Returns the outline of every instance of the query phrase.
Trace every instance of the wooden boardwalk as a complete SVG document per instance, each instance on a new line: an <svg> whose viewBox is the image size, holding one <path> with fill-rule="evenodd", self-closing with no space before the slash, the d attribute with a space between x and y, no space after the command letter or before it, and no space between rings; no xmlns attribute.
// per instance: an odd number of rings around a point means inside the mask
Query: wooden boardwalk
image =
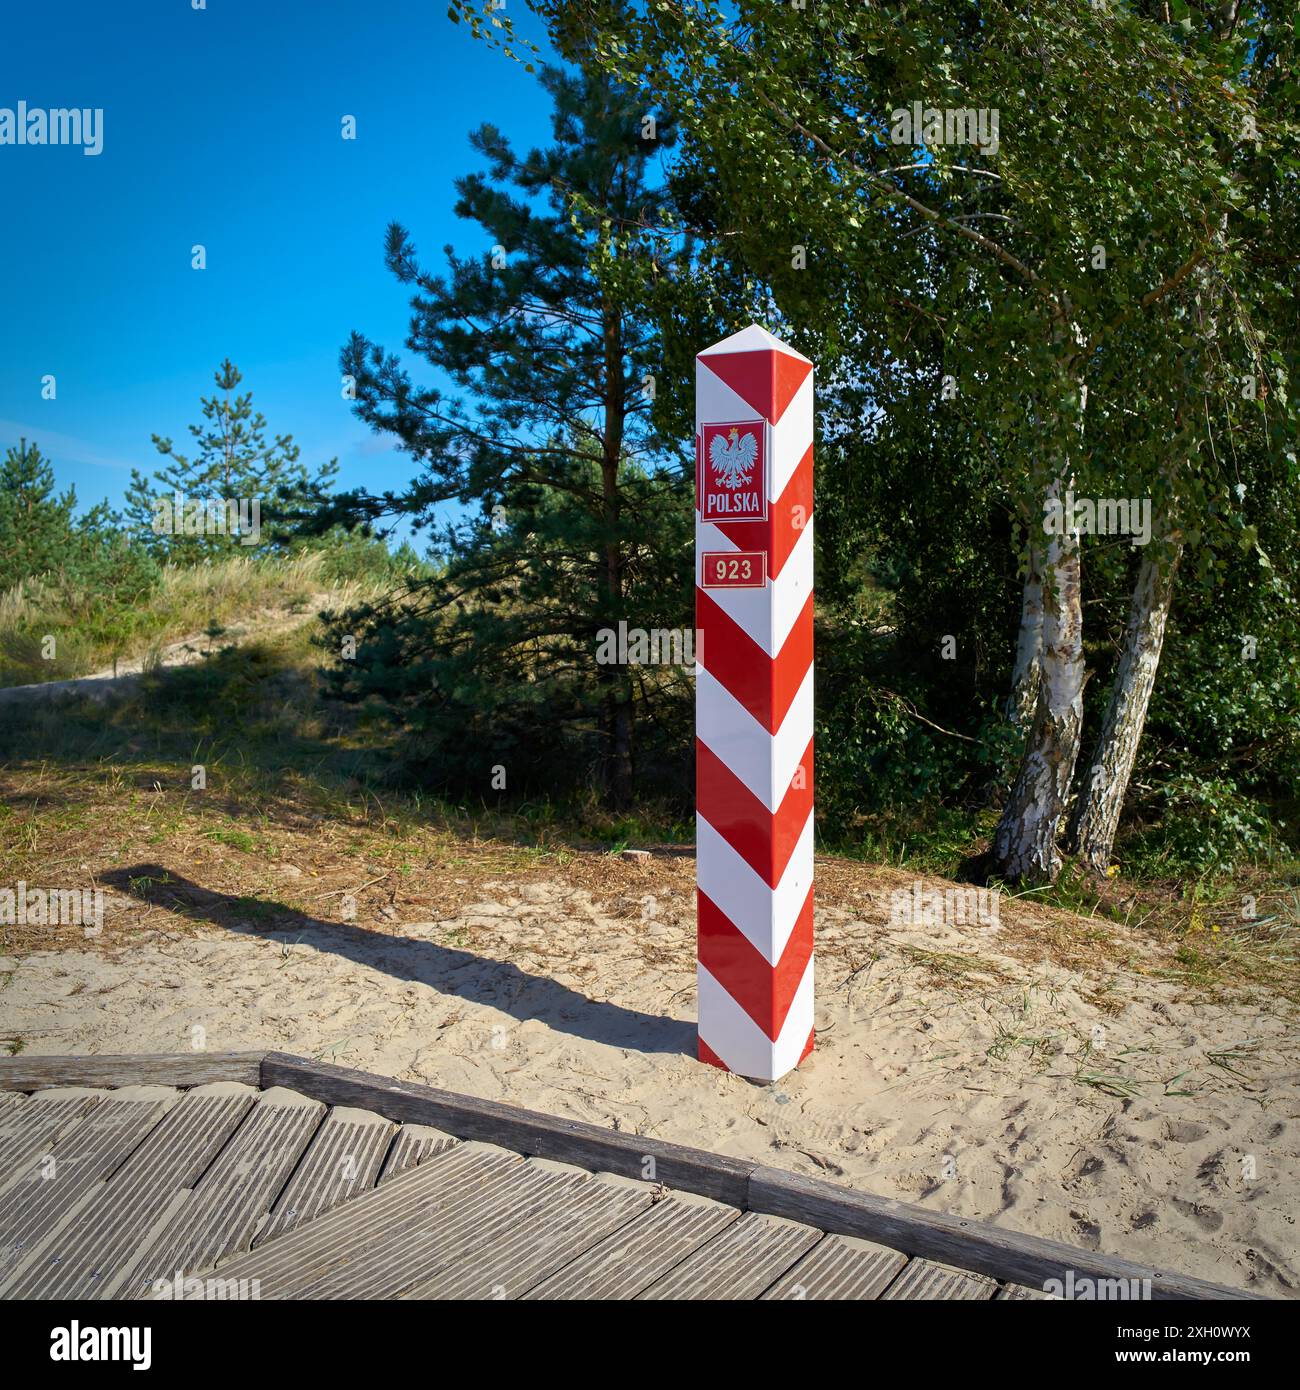
<svg viewBox="0 0 1300 1390"><path fill-rule="evenodd" d="M0 1061L0 1299L146 1299L154 1297L301 1299L1041 1299L1044 1278L1149 1279L1156 1298L1243 1298L1249 1295L704 1152L272 1053L162 1058L17 1058Z"/></svg>

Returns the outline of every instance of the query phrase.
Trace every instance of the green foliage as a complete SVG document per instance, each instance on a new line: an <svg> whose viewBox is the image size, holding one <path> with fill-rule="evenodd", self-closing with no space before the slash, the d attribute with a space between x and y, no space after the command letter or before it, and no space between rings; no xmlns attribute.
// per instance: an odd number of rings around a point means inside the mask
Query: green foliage
<svg viewBox="0 0 1300 1390"><path fill-rule="evenodd" d="M277 710L299 692L305 676L286 662L286 654L276 643L255 641L215 649L200 663L148 674L142 696L162 720L184 717L198 733L217 737L236 727L253 740L274 735L279 721Z"/></svg>
<svg viewBox="0 0 1300 1390"><path fill-rule="evenodd" d="M619 482L625 505L618 543L630 576L616 616L610 612L599 559L610 528L567 492L527 484L512 489L494 521L462 526L444 534L440 572L414 579L385 599L354 610L333 621L321 647L336 652L344 635L357 638L356 657L330 670L333 690L347 700L373 702L399 734L403 775L457 793L528 795L602 784L606 745L607 694L596 658L601 628L686 629L691 625L690 513L679 474L647 474L626 463ZM637 758L646 771L642 789L661 795L689 796L691 685L684 667L638 669L634 691L644 722ZM506 771L505 786L492 787L492 769ZM645 518L656 516L657 530L647 533Z"/></svg>
<svg viewBox="0 0 1300 1390"><path fill-rule="evenodd" d="M0 593L11 589L10 603L21 609L23 593L34 586L42 592L44 603L58 607L74 633L69 641L57 636L51 651L48 625L35 622L33 611L0 629L0 668L41 680L73 675L88 652L102 652L115 659L144 628L142 604L157 588L161 574L153 559L122 532L121 520L102 503L77 518L75 490L56 496L53 470L35 445L22 441L8 452L0 469Z"/></svg>
<svg viewBox="0 0 1300 1390"><path fill-rule="evenodd" d="M56 497L54 471L36 444L23 440L8 449L0 466L0 593L26 580L66 566L76 545L76 497L74 488Z"/></svg>
<svg viewBox="0 0 1300 1390"><path fill-rule="evenodd" d="M1179 775L1168 780L1161 788L1158 824L1133 835L1130 851L1135 864L1148 873L1180 874L1212 871L1228 874L1248 860L1265 860L1277 845L1266 809L1241 792L1234 781L1226 777Z"/></svg>
<svg viewBox="0 0 1300 1390"><path fill-rule="evenodd" d="M1161 682L1157 686L1139 762L1133 811L1138 827L1122 853L1152 871L1225 870L1252 858L1267 859L1300 846L1296 809L1300 804L1300 617L1292 537L1300 523L1300 498L1267 493L1246 503L1261 546L1227 557L1215 574L1218 584L1207 601L1194 593L1174 609ZM1262 552L1278 556L1278 565L1261 560Z"/></svg>
<svg viewBox="0 0 1300 1390"><path fill-rule="evenodd" d="M650 6L535 0L561 50L631 82L680 115L678 154L668 172L681 234L694 240L698 264L733 287L732 302L768 303L764 320L818 362L818 599L837 647L820 653L819 796L833 823L922 797L973 808L1002 780L1017 751L999 721L1018 617L1018 561L1042 520L1043 485L1061 471L1081 497L1151 497L1156 554L1185 547L1181 585L1233 624L1281 621L1277 594L1259 611L1261 563L1281 552L1264 541L1255 501L1266 492L1292 524L1298 477L1289 386L1294 361L1296 233L1295 31L1273 4L1179 10L1162 23L1158 8L1068 3L848 6L667 0ZM1100 677L1110 673L1135 569L1131 552L1105 540L1085 542L1086 650ZM998 148L894 136L893 111L1000 108ZM1276 692L1228 715L1237 739L1289 746L1291 671L1278 667ZM1152 719L1199 732L1192 758L1223 757L1195 710L1223 700L1207 664ZM852 629L864 601L886 594L888 615L870 634ZM1256 567L1252 583L1223 592L1237 561ZM699 274L677 288L683 306L700 303ZM1087 690L1093 723L1106 696L1104 679ZM1169 771L1141 768L1148 789ZM953 639L953 661L938 658L943 636Z"/></svg>
<svg viewBox="0 0 1300 1390"><path fill-rule="evenodd" d="M394 587L415 576L432 572L432 566L422 560L409 542L403 542L393 550L383 537L338 526L301 547L320 555L320 578L331 584L364 584L368 586Z"/></svg>
<svg viewBox="0 0 1300 1390"><path fill-rule="evenodd" d="M228 358L213 375L218 393L200 400L204 423L188 426L196 447L192 456L177 452L170 438L153 435L154 447L168 462L149 479L134 469L126 497L126 518L138 543L159 559L184 564L228 556L237 548L263 547L275 553L289 548L296 534L295 525L306 512L320 504L338 469L333 460L312 471L300 461L300 450L289 434L268 437L266 419L252 408L252 392L236 394L242 375ZM232 506L245 508L242 513L230 511ZM220 517L220 530L211 524Z"/></svg>
<svg viewBox="0 0 1300 1390"><path fill-rule="evenodd" d="M437 533L439 572L414 579L388 601L345 614L334 624L328 645L356 636L357 652L332 677L339 695L373 701L402 732L403 757L424 776L474 795L598 785L613 804L628 804L638 762L652 785L664 780L669 756L681 784L689 745L679 711L690 697L685 675L597 663L598 633L619 625L684 628L690 625L690 495L683 451L665 449L653 423L645 379L660 372L657 329L627 301L628 283L644 284L649 256L638 227L656 217L664 197L647 184L647 164L673 137L661 118L654 141L642 138L643 100L618 85L546 69L541 77L554 102L552 145L521 155L489 124L470 137L490 168L458 180L456 212L479 227L475 239L493 249L469 258L450 251L445 275L424 267L406 230L390 226L386 251L389 268L413 293L410 350L446 372L462 397L417 384L397 357L355 332L341 354L342 371L356 382L357 414L375 429L393 434L423 470L404 494L350 494L320 514L320 526L402 515L427 528L449 502L469 512Z"/></svg>
<svg viewBox="0 0 1300 1390"><path fill-rule="evenodd" d="M405 564L401 551L394 557L381 544L345 545L335 556L317 547L286 556L238 554L221 563L157 568L136 546L119 552L122 539L116 532L96 554L102 560L126 553L126 575L111 592L101 584L49 575L42 581L31 580L0 597L0 685L33 683L84 676L128 658L151 664L154 653L165 645L208 631L243 630L270 617L279 624L294 614L307 621L323 606L342 609L391 586L396 566ZM147 567L146 583L126 583L137 563ZM299 627L303 659L312 652L305 633ZM333 578L335 569L348 569L355 577ZM218 644L205 640L197 644L204 650ZM52 654L45 638L54 638Z"/></svg>
<svg viewBox="0 0 1300 1390"><path fill-rule="evenodd" d="M819 368L817 790L822 841L952 870L975 846L1024 746L1003 713L1019 614L1020 560L1041 525L1042 483L1066 458L1078 495L1152 498L1156 547L1183 548L1179 585L1117 858L1148 873L1216 872L1296 845L1300 770L1300 587L1293 557L1300 505L1291 382L1296 363L1297 132L1294 28L1277 6L1039 4L871 5L537 2L558 47L581 71L542 75L555 104L553 143L524 155L488 124L470 138L487 169L457 181L457 210L484 251L430 269L401 225L389 227L385 260L412 300L406 362L357 332L340 354L363 420L410 453L416 475L404 492L350 494L316 507L321 580L386 591L339 607L322 640L330 685L404 775L469 801L527 796L574 806L652 796L669 820L691 805L691 682L683 667L603 667L594 659L602 630L691 627L691 478L675 441L691 437L691 356L722 333L757 318L813 357ZM154 556L192 563L242 550L231 538L157 536L151 527L157 493L260 499L267 550L292 553L305 543L293 515L320 500L334 466L308 471L289 435L272 437L227 360L186 457L156 437L165 465L150 481L134 473L128 512L140 544L127 545L104 508L80 519L34 447L11 450L0 474L0 587L44 573L84 646L59 660L127 647L160 628ZM1084 541L1088 730L1100 722L1139 554L1106 538ZM283 673L256 648L149 688L219 726L276 703ZM919 100L929 107L1001 108L998 150L892 138L890 112ZM389 549L365 528L396 515L435 536L430 560ZM11 670L36 659L36 618L0 630ZM516 54L508 23L455 2L452 14ZM614 846L644 830L642 821L590 813ZM214 601L199 614L217 646L230 611ZM427 363L452 390L420 385Z"/></svg>

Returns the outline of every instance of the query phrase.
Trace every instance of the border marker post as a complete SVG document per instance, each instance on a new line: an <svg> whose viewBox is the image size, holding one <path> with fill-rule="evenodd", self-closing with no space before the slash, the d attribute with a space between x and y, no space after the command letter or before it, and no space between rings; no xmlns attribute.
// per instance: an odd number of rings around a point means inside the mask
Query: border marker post
<svg viewBox="0 0 1300 1390"><path fill-rule="evenodd" d="M699 1059L755 1080L774 1081L796 1067L813 1048L813 363L755 324L699 353L696 360L696 740Z"/></svg>

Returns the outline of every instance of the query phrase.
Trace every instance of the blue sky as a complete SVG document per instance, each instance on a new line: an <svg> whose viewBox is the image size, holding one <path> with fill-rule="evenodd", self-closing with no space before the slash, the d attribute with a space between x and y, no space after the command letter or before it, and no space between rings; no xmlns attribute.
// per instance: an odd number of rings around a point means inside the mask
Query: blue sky
<svg viewBox="0 0 1300 1390"><path fill-rule="evenodd" d="M133 0L129 3L0 0L0 107L103 107L104 149L94 158L76 148L0 145L0 450L25 433L52 460L60 487L74 483L81 503L120 502L132 465L150 472L158 461L150 434L170 435L180 448L222 357L234 359L272 431L293 433L308 464L338 456L341 485L380 488L410 480L410 462L354 419L340 393L337 353L352 328L400 351L408 318L405 293L383 266L383 234L390 219L406 224L426 261L436 261L449 240L461 252L478 251L481 231L453 216L453 179L482 163L467 146L468 130L489 119L525 148L549 139L549 105L534 76L447 19L445 4L413 0L212 0L199 12L186 0ZM506 9L522 32L540 41L540 27L520 0ZM357 140L341 139L343 116L356 116ZM207 269L191 269L193 245L206 246ZM57 400L40 398L45 374L57 379Z"/></svg>

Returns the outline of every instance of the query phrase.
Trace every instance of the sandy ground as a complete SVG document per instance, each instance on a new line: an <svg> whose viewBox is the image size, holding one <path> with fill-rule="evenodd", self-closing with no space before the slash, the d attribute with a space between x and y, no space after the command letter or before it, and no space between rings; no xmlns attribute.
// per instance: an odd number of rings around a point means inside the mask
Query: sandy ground
<svg viewBox="0 0 1300 1390"><path fill-rule="evenodd" d="M887 890L912 876L880 869L859 903L819 909L817 1050L795 1075L761 1087L694 1061L694 909L687 863L672 881L614 875L606 895L556 879L476 884L480 898L440 921L418 921L411 906L356 925L304 917L288 931L238 921L231 927L184 923L120 947L40 951L0 960L0 1033L35 1054L275 1048L746 1157L1276 1296L1296 1296L1300 1285L1300 1082L1294 1017L1270 1001L1195 1001L1173 983L1099 948L1095 969L1032 948L1052 914L1008 906L998 927L890 925Z"/></svg>

